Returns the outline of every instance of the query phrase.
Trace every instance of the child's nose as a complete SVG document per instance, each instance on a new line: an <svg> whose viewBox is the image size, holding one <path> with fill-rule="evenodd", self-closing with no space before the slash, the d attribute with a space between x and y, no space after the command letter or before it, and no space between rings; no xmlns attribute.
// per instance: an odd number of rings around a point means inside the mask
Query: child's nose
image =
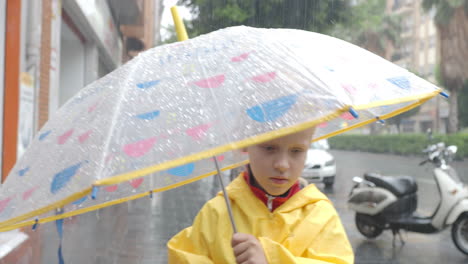
<svg viewBox="0 0 468 264"><path fill-rule="evenodd" d="M281 155L276 159L275 160L273 165L275 169L281 172L284 172L289 169L289 163L287 158L285 155Z"/></svg>

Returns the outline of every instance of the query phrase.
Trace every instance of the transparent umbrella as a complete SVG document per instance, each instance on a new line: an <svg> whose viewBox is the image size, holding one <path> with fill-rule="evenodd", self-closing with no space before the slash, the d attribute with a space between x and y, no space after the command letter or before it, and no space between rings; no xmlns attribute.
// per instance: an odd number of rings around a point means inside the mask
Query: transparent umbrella
<svg viewBox="0 0 468 264"><path fill-rule="evenodd" d="M12 170L0 193L0 231L56 220L146 196L189 183L217 173L216 165L221 170L227 170L248 162L247 157L233 150L316 126L315 141L373 122L383 120L419 105L440 93L441 89L409 72L365 50L344 41L321 34L291 29L263 29L240 26L219 30L187 41L156 47L141 54L115 71L87 86L61 108L40 131L30 146Z"/></svg>

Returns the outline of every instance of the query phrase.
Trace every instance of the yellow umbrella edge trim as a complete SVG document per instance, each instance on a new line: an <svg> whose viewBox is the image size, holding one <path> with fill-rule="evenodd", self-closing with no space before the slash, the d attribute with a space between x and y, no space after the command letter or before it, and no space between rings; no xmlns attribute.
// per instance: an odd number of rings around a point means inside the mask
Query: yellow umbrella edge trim
<svg viewBox="0 0 468 264"><path fill-rule="evenodd" d="M419 101L404 107L391 113L362 122L334 132L314 139L314 141L316 141L328 138L354 129L358 127L364 126L371 123L375 122L375 121L387 119L412 109L424 103L432 98L433 97L430 97L422 99Z"/></svg>
<svg viewBox="0 0 468 264"><path fill-rule="evenodd" d="M408 101L422 100L429 97L429 99L440 93L443 89L438 89L428 95L428 94L419 95L415 95L406 97L403 99L396 99L384 100L368 104L359 105L352 107L356 110L361 110L382 106L387 105L391 105L401 103L410 102ZM405 109L403 112L406 111Z"/></svg>
<svg viewBox="0 0 468 264"><path fill-rule="evenodd" d="M2 229L6 226L10 225L29 218L55 210L64 206L65 205L75 201L88 195L91 193L92 188L88 188L84 190L76 193L62 200L60 200L54 203L47 206L41 208L11 219L0 223L0 232L7 231L13 229L4 230ZM35 223L37 221L35 220L31 220L31 225ZM39 219L38 222L40 222Z"/></svg>
<svg viewBox="0 0 468 264"><path fill-rule="evenodd" d="M237 142L194 155L187 156L181 159L168 162L136 171L112 177L101 181L95 182L94 186L113 185L135 178L143 176L153 172L162 170L205 158L199 155L206 154L208 158L227 151L241 148L265 141L297 132L314 126L321 123L332 119L349 110L350 107L346 107L326 117L306 123L263 134L256 137ZM14 225L9 225L62 207L91 193L92 187L70 196L53 204L31 212L0 223L0 232L6 231L29 225L35 224L35 220ZM391 113L361 122L349 127L345 128L315 139L312 141L316 141L334 136L379 120L389 118L416 107L429 100L441 92L437 90L424 96L419 96L421 100ZM91 211L112 205L146 196L149 192L135 195L133 199L125 198L117 200L59 215L45 218L37 221L43 224L45 219L53 219L46 222L69 217L64 214L70 214L75 215ZM160 192L184 185L214 174L217 172L211 172L176 184L153 190L152 192ZM245 161L240 163L225 167L220 170L226 170L249 163ZM234 146L236 148L230 148L220 152L216 150ZM78 211L80 213L71 214ZM401 99L397 104L402 102Z"/></svg>
<svg viewBox="0 0 468 264"><path fill-rule="evenodd" d="M146 196L150 196L151 194L165 191L179 187L199 180L215 174L218 172L216 170L208 173L183 181L160 188L158 188L138 194L110 201L84 208L68 212L35 220L28 221L10 225L11 222L16 222L33 217L39 214L60 208L91 193L91 188L85 190L85 191L78 193L51 205L32 212L29 214L18 217L5 222L1 223L0 232L8 231L27 226L33 225L36 223L41 224L78 215L129 201L138 199ZM250 163L246 160L241 162L231 165L220 170L224 171L228 170Z"/></svg>

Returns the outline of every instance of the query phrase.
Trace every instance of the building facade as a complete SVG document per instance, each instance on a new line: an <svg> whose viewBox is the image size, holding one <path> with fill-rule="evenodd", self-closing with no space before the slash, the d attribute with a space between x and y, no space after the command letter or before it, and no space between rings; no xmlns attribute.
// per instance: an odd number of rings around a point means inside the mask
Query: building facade
<svg viewBox="0 0 468 264"><path fill-rule="evenodd" d="M159 39L159 28L162 11L162 1L157 0L0 0L0 107L0 114L3 118L0 122L2 156L0 160L2 183L6 178L9 171L28 146L37 132L58 109L80 90L88 84L114 70L141 51L153 47ZM24 229L0 234L0 263L41 263L42 255L41 250L43 234ZM137 49L128 43L141 43Z"/></svg>
<svg viewBox="0 0 468 264"><path fill-rule="evenodd" d="M436 28L434 22L434 10L427 12L422 8L422 0L387 0L387 12L393 14L400 15L402 30L400 37L400 45L393 50L391 60L396 64L401 66L430 81L437 85L436 75L439 51L439 47ZM444 133L447 131L448 113L448 102L442 98L436 97L422 105L418 113L402 121L402 132L425 132L429 129L435 132Z"/></svg>

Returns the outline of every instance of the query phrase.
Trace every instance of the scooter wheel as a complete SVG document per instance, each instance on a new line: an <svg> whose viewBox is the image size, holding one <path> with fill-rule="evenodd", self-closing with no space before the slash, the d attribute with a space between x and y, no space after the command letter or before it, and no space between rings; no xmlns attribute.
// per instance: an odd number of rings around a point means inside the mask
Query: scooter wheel
<svg viewBox="0 0 468 264"><path fill-rule="evenodd" d="M378 236L383 232L383 228L378 225L374 222L378 221L371 216L363 214L357 213L356 212L355 220L357 229L358 229L361 234L368 238L374 238Z"/></svg>
<svg viewBox="0 0 468 264"><path fill-rule="evenodd" d="M452 238L454 243L459 250L463 253L467 255L468 255L468 214L466 213L461 215L460 215L452 227Z"/></svg>

